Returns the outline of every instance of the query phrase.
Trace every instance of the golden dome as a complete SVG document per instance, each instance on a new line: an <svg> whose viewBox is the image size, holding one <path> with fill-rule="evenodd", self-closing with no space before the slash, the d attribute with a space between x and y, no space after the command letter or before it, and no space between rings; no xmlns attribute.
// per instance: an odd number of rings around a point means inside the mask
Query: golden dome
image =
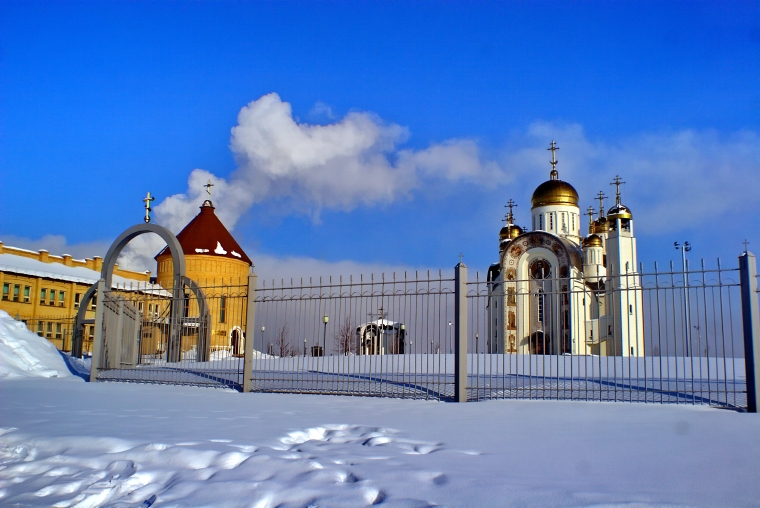
<svg viewBox="0 0 760 508"><path fill-rule="evenodd" d="M608 212L607 218L612 220L619 219L632 219L632 214L629 208L624 205L620 204L615 204Z"/></svg>
<svg viewBox="0 0 760 508"><path fill-rule="evenodd" d="M601 247L603 246L601 238L594 233L583 240L583 248L590 247Z"/></svg>
<svg viewBox="0 0 760 508"><path fill-rule="evenodd" d="M607 219L604 217L600 217L591 224L589 234L603 233L607 232Z"/></svg>
<svg viewBox="0 0 760 508"><path fill-rule="evenodd" d="M522 234L522 230L519 226L512 224L505 226L501 228L499 235L500 240L510 239L509 240L516 238Z"/></svg>
<svg viewBox="0 0 760 508"><path fill-rule="evenodd" d="M579 197L577 192L571 184L557 179L551 179L540 184L533 193L531 200L532 208L549 205L557 205L578 206Z"/></svg>

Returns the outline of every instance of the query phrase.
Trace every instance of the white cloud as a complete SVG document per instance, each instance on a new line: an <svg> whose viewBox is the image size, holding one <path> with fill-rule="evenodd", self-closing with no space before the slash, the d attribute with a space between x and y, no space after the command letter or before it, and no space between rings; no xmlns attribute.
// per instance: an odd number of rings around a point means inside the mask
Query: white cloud
<svg viewBox="0 0 760 508"><path fill-rule="evenodd" d="M104 257L110 245L108 242L103 241L87 242L75 244L69 244L64 235L46 235L38 239L34 239L12 235L3 235L0 239L6 246L11 246L29 250L36 251L43 249L47 250L50 254L59 256L65 254L69 254L75 259L92 258L96 256Z"/></svg>
<svg viewBox="0 0 760 508"><path fill-rule="evenodd" d="M582 209L598 203L592 197L601 190L613 198L607 200L607 208L614 203L614 188L608 184L618 173L626 183L621 189L623 202L631 207L640 232L665 233L725 220L730 213L738 213L760 204L760 135L755 132L744 131L726 135L710 130L685 130L676 132L639 134L614 142L593 141L588 139L582 127L576 124L566 125L538 122L531 125L526 133L510 140L504 164L511 172L520 174L520 181L538 183L548 177L550 156L546 149L551 139L556 139L560 148L558 154L560 178L573 184L580 193ZM523 203L529 199L531 189L527 188Z"/></svg>

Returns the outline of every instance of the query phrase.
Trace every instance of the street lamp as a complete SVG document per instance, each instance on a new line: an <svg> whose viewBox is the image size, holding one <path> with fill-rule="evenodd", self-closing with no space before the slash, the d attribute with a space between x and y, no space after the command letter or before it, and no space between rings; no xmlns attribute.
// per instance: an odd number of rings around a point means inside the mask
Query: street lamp
<svg viewBox="0 0 760 508"><path fill-rule="evenodd" d="M691 244L687 241L682 245L678 242L674 242L674 246L676 250L680 250L682 255L682 269L684 285L683 289L684 293L684 315L685 337L685 356L690 357L691 339L690 310L688 283L688 267L685 253L691 251Z"/></svg>
<svg viewBox="0 0 760 508"><path fill-rule="evenodd" d="M324 324L323 343L323 356L326 356L326 332L327 324L329 320L329 317L325 314L322 319Z"/></svg>

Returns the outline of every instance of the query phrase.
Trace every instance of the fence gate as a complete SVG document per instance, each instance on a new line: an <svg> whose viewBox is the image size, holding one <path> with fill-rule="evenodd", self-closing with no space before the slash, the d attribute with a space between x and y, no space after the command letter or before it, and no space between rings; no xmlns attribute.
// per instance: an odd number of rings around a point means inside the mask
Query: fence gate
<svg viewBox="0 0 760 508"><path fill-rule="evenodd" d="M104 295L103 304L104 308L103 327L104 346L102 367L108 369L115 369L134 368L139 362L140 337L142 316L138 309L124 298L112 292L108 292Z"/></svg>

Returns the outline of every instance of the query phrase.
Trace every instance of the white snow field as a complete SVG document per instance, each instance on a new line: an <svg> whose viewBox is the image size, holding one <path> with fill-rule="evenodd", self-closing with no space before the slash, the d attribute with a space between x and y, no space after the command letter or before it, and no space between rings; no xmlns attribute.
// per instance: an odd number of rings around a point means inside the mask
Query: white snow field
<svg viewBox="0 0 760 508"><path fill-rule="evenodd" d="M118 383L87 383L70 374L57 349L2 313L0 323L0 506L159 506L352 507L375 505L391 507L463 506L760 506L760 416L700 406L618 403L503 400L460 404L429 401L311 395L256 394L199 387ZM81 361L68 363L80 376L90 365Z"/></svg>

